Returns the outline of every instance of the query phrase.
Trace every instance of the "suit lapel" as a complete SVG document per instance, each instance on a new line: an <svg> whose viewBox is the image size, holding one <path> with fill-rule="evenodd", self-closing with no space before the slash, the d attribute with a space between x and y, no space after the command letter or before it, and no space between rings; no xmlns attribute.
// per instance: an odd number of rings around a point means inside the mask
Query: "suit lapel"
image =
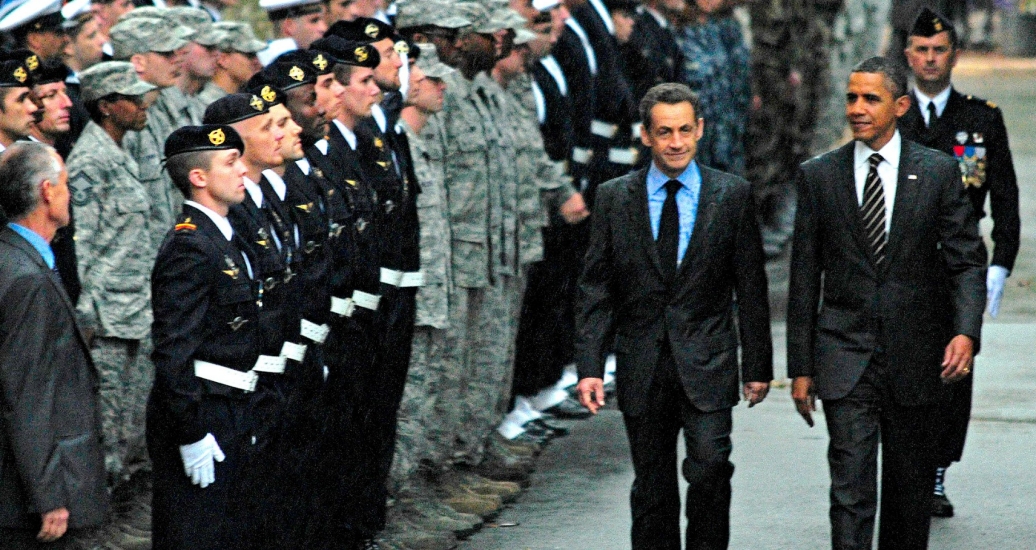
<svg viewBox="0 0 1036 550"><path fill-rule="evenodd" d="M89 348L86 343L86 339L76 319L78 318L75 305L71 301L59 279L47 265L40 253L25 239L9 228L5 228L2 235L4 240L24 253L42 270L53 289L60 297L73 320L73 325L88 358L89 356Z"/></svg>
<svg viewBox="0 0 1036 550"><path fill-rule="evenodd" d="M898 169L897 187L892 216L887 251L886 265L891 265L910 222L914 216L914 212L918 202L917 198L919 182L918 178L922 177L920 159L917 154L917 148L909 140L903 140L900 161Z"/></svg>
<svg viewBox="0 0 1036 550"><path fill-rule="evenodd" d="M626 209L635 237L640 241L639 245L642 249L646 250L653 266L660 276L664 276L661 265L653 233L651 227L646 184L648 169L642 169L629 180L628 187L632 203L631 207Z"/></svg>
<svg viewBox="0 0 1036 550"><path fill-rule="evenodd" d="M833 172L838 179L835 183L838 203L842 205L843 211L843 219L848 221L850 233L859 250L869 261L873 267L873 257L870 245L866 240L862 223L860 209L856 189L854 158L855 141L850 141L842 150L838 156L838 166Z"/></svg>

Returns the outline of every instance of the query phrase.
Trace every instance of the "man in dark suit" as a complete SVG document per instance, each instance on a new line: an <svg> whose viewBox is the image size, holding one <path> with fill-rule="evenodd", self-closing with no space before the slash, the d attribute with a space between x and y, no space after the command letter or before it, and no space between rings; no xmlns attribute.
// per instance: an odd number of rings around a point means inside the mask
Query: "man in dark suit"
<svg viewBox="0 0 1036 550"><path fill-rule="evenodd" d="M582 404L595 413L604 405L603 374L606 353L615 349L618 405L624 416L636 476L631 493L633 549L680 549L679 514L681 504L676 476L677 433L683 428L689 453L681 468L689 484L687 500L687 549L727 548L729 533L730 480L735 466L730 463L732 408L738 401L740 382L751 406L764 400L772 377L772 350L763 252L749 184L740 178L698 165L693 159L705 122L696 116L699 98L683 84L663 84L651 89L641 103L642 142L653 151L651 166L601 185L595 206L589 247L578 289L576 354L580 380L577 390ZM742 352L739 370L734 297Z"/></svg>
<svg viewBox="0 0 1036 550"><path fill-rule="evenodd" d="M987 277L987 301L989 314L996 318L1008 275L1013 267L1020 243L1020 224L1017 181L1002 114L994 103L969 95L964 96L951 86L951 75L959 54L956 30L946 18L926 8L919 15L908 38L906 56L915 78L916 87L910 108L899 123L904 137L954 156L957 160L964 186L979 219L985 216L984 206L988 194L994 226L991 234L995 245ZM939 517L953 517L954 509L944 491L945 469L961 459L971 412L972 376L947 387L946 418L940 430L932 514Z"/></svg>
<svg viewBox="0 0 1036 550"><path fill-rule="evenodd" d="M54 255L49 245L58 229L69 223L69 192L64 164L51 146L32 142L18 142L9 147L0 161L0 208L10 219L0 230L0 360L0 402L4 411L0 441L0 547L5 549L72 548L84 528L100 525L107 512L108 502L97 399L98 380L85 341L75 322L75 307L64 290L54 266Z"/></svg>
<svg viewBox="0 0 1036 550"><path fill-rule="evenodd" d="M797 409L811 427L815 396L823 400L830 440L832 545L837 549L871 549L877 500L877 456L879 441L882 447L882 509L879 548L920 549L927 547L936 424L941 420L937 403L943 383L956 382L970 373L974 353L978 350L985 294L985 248L978 234L974 210L962 188L956 163L948 156L900 138L896 122L910 106L905 75L891 60L875 57L856 65L848 80L846 115L856 141L802 164L797 177L798 206L793 243L788 313L788 375L794 379L792 393Z"/></svg>

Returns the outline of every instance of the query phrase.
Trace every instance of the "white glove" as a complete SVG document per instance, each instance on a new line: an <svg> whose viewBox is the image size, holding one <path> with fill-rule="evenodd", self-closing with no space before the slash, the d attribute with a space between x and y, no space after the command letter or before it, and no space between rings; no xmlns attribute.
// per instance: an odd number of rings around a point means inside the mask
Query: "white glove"
<svg viewBox="0 0 1036 550"><path fill-rule="evenodd" d="M1001 300L1003 296L1006 278L1009 276L1009 270L1001 266L993 265L989 267L987 274L987 301L990 315L994 318L998 315Z"/></svg>
<svg viewBox="0 0 1036 550"><path fill-rule="evenodd" d="M194 443L180 446L179 449L185 468L186 475L191 478L193 484L204 488L215 482L215 474L214 461L221 462L226 458L212 434L208 433L204 438Z"/></svg>

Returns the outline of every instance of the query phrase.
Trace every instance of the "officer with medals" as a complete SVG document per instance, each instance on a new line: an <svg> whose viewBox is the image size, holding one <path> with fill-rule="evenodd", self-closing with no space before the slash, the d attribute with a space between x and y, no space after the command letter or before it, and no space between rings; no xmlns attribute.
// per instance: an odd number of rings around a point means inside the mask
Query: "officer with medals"
<svg viewBox="0 0 1036 550"><path fill-rule="evenodd" d="M261 519L248 505L255 499L258 465L271 458L264 454L263 406L269 401L269 388L258 383L259 373L275 373L284 369L285 358L261 353L272 344L265 341L261 318L264 307L262 261L248 242L252 236L237 234L227 218L231 207L247 198L243 178L247 171L240 158L246 147L236 131L226 124L182 127L172 133L165 143L165 167L175 185L187 199L174 227L160 247L152 279L155 382L149 401L146 428L149 453L153 463L153 544L155 549L230 549L255 547Z"/></svg>
<svg viewBox="0 0 1036 550"><path fill-rule="evenodd" d="M992 239L995 245L987 277L987 299L990 315L995 317L998 313L1006 279L1013 268L1020 244L1019 192L1002 112L994 103L960 93L951 86L951 76L959 55L957 32L951 23L939 14L925 7L920 13L907 39L906 58L915 78L916 85L910 110L899 120L899 127L904 137L953 155L958 160L962 181L980 219L985 216L984 206L988 194L993 222ZM938 517L953 517L954 509L945 493L944 476L950 464L961 460L971 408L973 377L966 377L959 383L946 386L947 398L943 413L944 421L939 439L932 514Z"/></svg>

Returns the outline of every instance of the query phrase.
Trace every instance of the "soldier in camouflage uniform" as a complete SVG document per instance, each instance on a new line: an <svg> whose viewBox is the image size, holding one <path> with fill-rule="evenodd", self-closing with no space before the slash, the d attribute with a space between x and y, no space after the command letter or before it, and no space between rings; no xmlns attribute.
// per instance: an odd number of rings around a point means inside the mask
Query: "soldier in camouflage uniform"
<svg viewBox="0 0 1036 550"><path fill-rule="evenodd" d="M752 91L756 105L751 114L746 142L747 152L747 179L753 184L760 209L760 222L763 227L764 245L769 255L778 253L791 234L794 206L792 180L799 164L810 157L814 129L829 86L828 65L828 45L831 24L842 0L780 0L751 5L751 12L754 47L752 53Z"/></svg>
<svg viewBox="0 0 1036 550"><path fill-rule="evenodd" d="M242 22L219 22L212 26L219 34L219 39L216 45L216 67L212 79L208 81L196 97L202 104L207 105L229 93L237 93L252 75L263 69L255 53L267 47L265 43L256 38L249 24Z"/></svg>
<svg viewBox="0 0 1036 550"><path fill-rule="evenodd" d="M100 398L106 469L110 487L119 488L130 475L147 464L144 431L146 402L155 376L150 358L152 317L150 283L156 248L149 245L151 237L150 197L139 177L138 163L121 147L125 133L142 129L147 119L147 109L154 86L140 80L129 62L102 62L81 73L83 100L92 117L68 158L69 184L76 210L78 269L83 288L77 304L78 320L89 337L91 355L100 376ZM126 546L132 534L112 532L108 536ZM110 526L113 530L128 529L120 520ZM115 494L121 500L135 496L121 492Z"/></svg>
<svg viewBox="0 0 1036 550"><path fill-rule="evenodd" d="M178 6L169 9L170 17L193 31L184 60L182 73L178 87L183 92L193 109L192 119L200 121L208 104L198 96L209 83L215 72L217 57L216 46L220 43L223 33L216 29L208 13L201 9L188 6Z"/></svg>
<svg viewBox="0 0 1036 550"><path fill-rule="evenodd" d="M151 198L151 246L157 249L168 231L174 224L176 215L181 209L183 197L175 188L161 164L165 139L175 130L191 123L190 109L185 96L175 86L181 72L181 50L188 44L184 36L189 36L191 31L185 27L171 24L170 20L152 17L135 17L122 20L112 28L110 36L115 59L132 61L141 79L161 89L158 99L149 107L146 127L139 132L131 132L126 135L123 145L125 149L136 161L140 171L139 175Z"/></svg>

